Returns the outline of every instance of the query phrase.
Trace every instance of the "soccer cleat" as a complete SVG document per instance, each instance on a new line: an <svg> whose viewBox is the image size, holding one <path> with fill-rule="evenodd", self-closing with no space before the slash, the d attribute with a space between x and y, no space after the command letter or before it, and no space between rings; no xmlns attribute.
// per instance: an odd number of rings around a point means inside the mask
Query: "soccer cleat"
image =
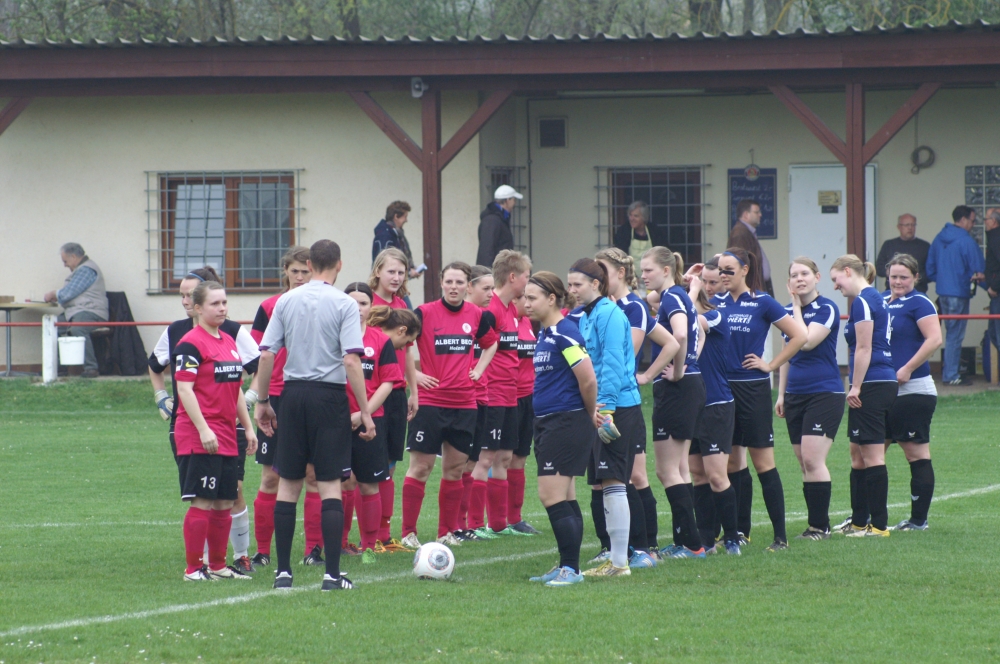
<svg viewBox="0 0 1000 664"><path fill-rule="evenodd" d="M338 577L333 577L329 574L325 574L322 582L321 591L343 590L350 590L354 588L353 584L350 581L342 572Z"/></svg>
<svg viewBox="0 0 1000 664"><path fill-rule="evenodd" d="M723 545L726 554L740 556L741 554L741 550L739 542L736 540L726 540Z"/></svg>
<svg viewBox="0 0 1000 664"><path fill-rule="evenodd" d="M246 556L242 556L242 557L235 559L232 566L245 574L251 574L256 571L250 558Z"/></svg>
<svg viewBox="0 0 1000 664"><path fill-rule="evenodd" d="M398 539L391 539L386 544L382 546L383 550L382 552L389 553L411 553L415 550L401 543ZM377 542L376 547L376 553L379 553L379 545Z"/></svg>
<svg viewBox="0 0 1000 664"><path fill-rule="evenodd" d="M554 579L559 575L563 568L561 568L558 566L554 566L551 570L543 575L529 578L529 581L534 582L539 582L546 583Z"/></svg>
<svg viewBox="0 0 1000 664"><path fill-rule="evenodd" d="M925 524L919 525L915 524L909 520L904 520L897 525L888 527L888 531L919 531L928 530L929 525L925 520Z"/></svg>
<svg viewBox="0 0 1000 664"><path fill-rule="evenodd" d="M810 526L800 535L796 536L796 539L811 540L815 541L826 540L830 538L831 532L828 530L823 530Z"/></svg>
<svg viewBox="0 0 1000 664"><path fill-rule="evenodd" d="M598 554L588 561L588 564L598 565L606 561L610 560L610 552L607 548L602 548Z"/></svg>
<svg viewBox="0 0 1000 664"><path fill-rule="evenodd" d="M404 547L411 550L415 550L420 548L421 544L419 541L415 532L411 532L403 538L400 544Z"/></svg>
<svg viewBox="0 0 1000 664"><path fill-rule="evenodd" d="M658 565L656 561L649 553L640 550L635 550L628 562L628 566L633 569L641 569L654 568Z"/></svg>
<svg viewBox="0 0 1000 664"><path fill-rule="evenodd" d="M367 549L362 552L361 557L362 564L375 564L377 559L375 553L372 549Z"/></svg>
<svg viewBox="0 0 1000 664"><path fill-rule="evenodd" d="M437 543L443 544L450 547L460 546L462 542L452 533L447 533L447 534L437 539Z"/></svg>
<svg viewBox="0 0 1000 664"><path fill-rule="evenodd" d="M843 534L848 536L852 536L856 533L863 532L867 529L867 525L859 527L855 525L849 520L848 520L847 524L842 526L832 532Z"/></svg>
<svg viewBox="0 0 1000 664"><path fill-rule="evenodd" d="M280 571L276 573L275 580L273 586L274 589L292 589L293 576L288 572Z"/></svg>
<svg viewBox="0 0 1000 664"><path fill-rule="evenodd" d="M678 545L674 544L670 544L660 549L659 553L662 559L666 559L669 558L681 548L683 548Z"/></svg>
<svg viewBox="0 0 1000 664"><path fill-rule="evenodd" d="M710 547L706 547L705 550L706 556L713 555L720 553L720 548L718 544L714 544Z"/></svg>
<svg viewBox="0 0 1000 664"><path fill-rule="evenodd" d="M882 530L876 528L869 523L865 528L847 534L847 537L853 537L857 538L864 537L890 537L890 532L888 529Z"/></svg>
<svg viewBox="0 0 1000 664"><path fill-rule="evenodd" d="M302 564L308 566L317 566L324 565L325 561L322 557L322 548L318 545L316 545L307 556L304 557Z"/></svg>
<svg viewBox="0 0 1000 664"><path fill-rule="evenodd" d="M474 531L465 529L461 529L453 532L453 535L461 541L485 541L480 537Z"/></svg>
<svg viewBox="0 0 1000 664"><path fill-rule="evenodd" d="M789 547L788 543L784 540L779 539L775 539L772 544L766 547L765 551L770 552L774 552L788 549Z"/></svg>
<svg viewBox="0 0 1000 664"><path fill-rule="evenodd" d="M651 546L648 552L651 558L658 563L662 561L663 557L660 552L660 550L655 546Z"/></svg>
<svg viewBox="0 0 1000 664"><path fill-rule="evenodd" d="M583 576L606 577L628 576L632 573L628 566L622 568L616 567L609 559L597 567L587 570L582 573Z"/></svg>
<svg viewBox="0 0 1000 664"><path fill-rule="evenodd" d="M487 540L497 539L501 536L489 528L484 526L473 531L476 535L482 539Z"/></svg>
<svg viewBox="0 0 1000 664"><path fill-rule="evenodd" d="M189 573L185 573L184 578L185 581L215 581L216 579L209 575L206 566L202 566L193 572Z"/></svg>
<svg viewBox="0 0 1000 664"><path fill-rule="evenodd" d="M251 561L252 565L255 567L269 566L271 561L269 554L257 553Z"/></svg>
<svg viewBox="0 0 1000 664"><path fill-rule="evenodd" d="M545 586L553 587L573 585L584 582L584 575L579 573L568 567L564 567L559 569L558 575L549 581L545 582Z"/></svg>
<svg viewBox="0 0 1000 664"><path fill-rule="evenodd" d="M739 543L741 547L749 545L751 541L750 537L741 532L738 532L739 538Z"/></svg>
<svg viewBox="0 0 1000 664"><path fill-rule="evenodd" d="M537 535L541 533L539 531L525 521L522 520L517 523L511 525L510 528L515 530L522 534L527 535Z"/></svg>
<svg viewBox="0 0 1000 664"><path fill-rule="evenodd" d="M846 528L851 525L852 521L852 517L848 517L843 521L830 529L833 533L840 532L843 534L846 534L846 532L850 532L848 529L845 533Z"/></svg>
<svg viewBox="0 0 1000 664"><path fill-rule="evenodd" d="M214 579L243 580L251 580L253 577L245 573L233 566L228 566L218 570L208 569L208 575Z"/></svg>
<svg viewBox="0 0 1000 664"><path fill-rule="evenodd" d="M673 559L702 559L706 558L706 550L702 547L695 551L693 551L685 546L680 546L669 557Z"/></svg>
<svg viewBox="0 0 1000 664"><path fill-rule="evenodd" d="M528 537L532 536L530 533L522 532L516 529L512 525L508 525L506 528L500 531L493 531L498 535L505 536Z"/></svg>
<svg viewBox="0 0 1000 664"><path fill-rule="evenodd" d="M351 556L356 556L361 555L361 549L356 545L350 542L348 542L346 546L342 546L341 551L342 555Z"/></svg>

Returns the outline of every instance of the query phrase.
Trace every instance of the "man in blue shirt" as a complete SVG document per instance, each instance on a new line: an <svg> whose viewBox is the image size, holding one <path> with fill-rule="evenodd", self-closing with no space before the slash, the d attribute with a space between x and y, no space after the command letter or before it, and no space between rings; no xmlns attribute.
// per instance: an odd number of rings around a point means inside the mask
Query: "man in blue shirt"
<svg viewBox="0 0 1000 664"><path fill-rule="evenodd" d="M64 310L63 319L72 322L90 322L107 321L109 317L109 308L103 276L100 269L86 254L81 245L71 242L61 246L61 257L64 264L71 272L61 290L48 292L44 297L45 301L62 306ZM85 358L82 377L93 378L99 375L98 365L91 338L92 327L71 327L67 333L71 336L76 336L85 338Z"/></svg>
<svg viewBox="0 0 1000 664"><path fill-rule="evenodd" d="M402 227L408 222L408 215L412 208L406 201L394 201L387 206L385 218L378 223L374 230L374 237L372 247L372 260L373 264L380 252L391 247L397 248L405 254L408 260L407 270L409 279L415 279L421 277L423 273L414 267L411 249ZM408 295L403 298L408 308L413 308Z"/></svg>
<svg viewBox="0 0 1000 664"><path fill-rule="evenodd" d="M969 314L972 283L984 280L985 262L983 252L970 233L976 218L976 211L966 205L958 205L953 211L952 215L954 223L945 225L932 242L926 265L927 279L936 282L936 291L939 299L941 314ZM962 344L966 330L967 320L945 320L946 341L942 367L942 382L952 385L962 385L959 370Z"/></svg>

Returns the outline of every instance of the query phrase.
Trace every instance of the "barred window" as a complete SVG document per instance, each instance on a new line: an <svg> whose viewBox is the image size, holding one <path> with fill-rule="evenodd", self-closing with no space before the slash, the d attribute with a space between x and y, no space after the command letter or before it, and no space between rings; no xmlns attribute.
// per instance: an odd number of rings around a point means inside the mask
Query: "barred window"
<svg viewBox="0 0 1000 664"><path fill-rule="evenodd" d="M209 265L216 269L228 289L240 291L272 290L280 286L281 256L297 239L298 199L297 172L244 172L236 173L147 173L150 204L149 224L149 290L155 292L173 290L190 270Z"/></svg>

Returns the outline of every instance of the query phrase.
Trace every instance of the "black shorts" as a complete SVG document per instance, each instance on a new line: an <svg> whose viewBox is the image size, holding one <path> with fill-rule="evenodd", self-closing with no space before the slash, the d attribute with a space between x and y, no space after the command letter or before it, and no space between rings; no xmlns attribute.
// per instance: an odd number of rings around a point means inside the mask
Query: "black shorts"
<svg viewBox="0 0 1000 664"><path fill-rule="evenodd" d="M475 433L477 409L460 409L431 406L421 406L414 418L410 423L407 440L407 449L412 452L441 455L442 447L445 442L458 451L467 455L471 453Z"/></svg>
<svg viewBox="0 0 1000 664"><path fill-rule="evenodd" d="M937 397L933 395L917 394L898 396L886 415L886 438L896 442L907 442L924 444L930 442L930 427L933 415L936 408Z"/></svg>
<svg viewBox="0 0 1000 664"><path fill-rule="evenodd" d="M384 413L384 427L386 434L385 443L389 462L397 462L402 460L406 444L406 435L408 408L408 401L405 388L398 388L391 391L383 405Z"/></svg>
<svg viewBox="0 0 1000 664"><path fill-rule="evenodd" d="M344 385L314 381L290 381L285 383L278 426L278 448L274 461L279 476L289 480L297 480L305 478L307 464L312 463L317 481L338 481L351 467L351 431L349 403Z"/></svg>
<svg viewBox="0 0 1000 664"><path fill-rule="evenodd" d="M486 434L484 438L484 443L481 449L494 451L505 450L513 451L519 448L518 437L519 426L518 417L518 407L489 406L487 412L487 419Z"/></svg>
<svg viewBox="0 0 1000 664"><path fill-rule="evenodd" d="M672 438L676 440L690 440L694 437L697 421L706 401L706 389L702 376L698 374L686 375L676 382L661 380L653 385L654 405L652 418L653 436L654 441Z"/></svg>
<svg viewBox="0 0 1000 664"><path fill-rule="evenodd" d="M833 442L843 418L846 397L845 393L833 393L825 392L808 394L786 394L784 400L785 418L790 440L792 445L800 445L802 436L824 436Z"/></svg>
<svg viewBox="0 0 1000 664"><path fill-rule="evenodd" d="M729 385L735 401L735 423L732 444L749 448L774 448L773 431L772 397L769 379L749 381L731 381Z"/></svg>
<svg viewBox="0 0 1000 664"><path fill-rule="evenodd" d="M269 436L257 427L258 447L255 457L256 463L260 465L273 466L277 447L277 431L274 436ZM269 396L269 403L280 420L279 406L280 404L280 396Z"/></svg>
<svg viewBox="0 0 1000 664"><path fill-rule="evenodd" d="M593 422L585 410L552 413L541 417L535 417L533 421L533 433L538 476L559 475L569 477L583 476L587 470L597 435Z"/></svg>
<svg viewBox="0 0 1000 664"><path fill-rule="evenodd" d="M210 500L236 500L238 495L237 457L203 454L178 455L177 460L182 500L189 501L195 497Z"/></svg>
<svg viewBox="0 0 1000 664"><path fill-rule="evenodd" d="M373 418L377 435L372 440L366 441L361 438L359 434L363 431L363 426L352 432L351 471L359 483L374 484L384 481L388 476L388 470L389 462L387 454L386 440L387 430L384 417ZM346 473L346 477L350 478L350 473Z"/></svg>
<svg viewBox="0 0 1000 664"><path fill-rule="evenodd" d="M241 483L244 479L245 473L245 464L248 445L248 441L246 437L246 432L242 425L237 424L236 429L236 434L238 451L237 460L237 478Z"/></svg>
<svg viewBox="0 0 1000 664"><path fill-rule="evenodd" d="M518 446L514 451L515 456L526 458L531 455L531 448L533 436L534 415L533 402L533 394L518 398Z"/></svg>
<svg viewBox="0 0 1000 664"><path fill-rule="evenodd" d="M886 419L896 399L899 384L895 381L880 381L862 384L860 392L862 408L848 408L848 422L850 442L862 445L869 444L884 444L887 432L886 427Z"/></svg>
<svg viewBox="0 0 1000 664"><path fill-rule="evenodd" d="M476 425L473 444L469 454L469 461L478 462L481 450L485 444L485 440L487 433L487 422L488 406L484 404L477 404L477 414Z"/></svg>
<svg viewBox="0 0 1000 664"><path fill-rule="evenodd" d="M719 403L704 407L698 419L689 454L698 454L704 456L720 454L731 454L733 434L735 422L735 403L732 401L724 403Z"/></svg>
<svg viewBox="0 0 1000 664"><path fill-rule="evenodd" d="M615 479L628 484L631 478L637 441L646 437L646 429L641 407L637 406L617 409L613 415L615 424L621 435L618 439L606 444L598 437L594 438L591 455L588 466L587 481L589 485L599 485L602 480Z"/></svg>

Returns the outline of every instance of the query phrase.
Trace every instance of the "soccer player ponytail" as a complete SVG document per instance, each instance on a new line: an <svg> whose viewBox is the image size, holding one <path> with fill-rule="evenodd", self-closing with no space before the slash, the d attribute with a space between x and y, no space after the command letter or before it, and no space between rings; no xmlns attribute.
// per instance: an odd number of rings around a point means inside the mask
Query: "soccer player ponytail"
<svg viewBox="0 0 1000 664"><path fill-rule="evenodd" d="M421 319L412 311L405 309L392 308L383 305L372 308L366 322L368 326L378 327L384 331L396 329L403 327L407 329L406 337L413 337L418 335L422 328Z"/></svg>
<svg viewBox="0 0 1000 664"><path fill-rule="evenodd" d="M635 273L633 257L616 247L612 247L599 251L595 256L595 260L607 262L617 270L624 270L624 275L623 280L630 290L636 290L638 287L638 280Z"/></svg>
<svg viewBox="0 0 1000 664"><path fill-rule="evenodd" d="M609 293L609 283L607 269L603 264L591 258L581 258L571 266L570 271L580 273L592 280L599 282L599 292L602 297L608 297Z"/></svg>

